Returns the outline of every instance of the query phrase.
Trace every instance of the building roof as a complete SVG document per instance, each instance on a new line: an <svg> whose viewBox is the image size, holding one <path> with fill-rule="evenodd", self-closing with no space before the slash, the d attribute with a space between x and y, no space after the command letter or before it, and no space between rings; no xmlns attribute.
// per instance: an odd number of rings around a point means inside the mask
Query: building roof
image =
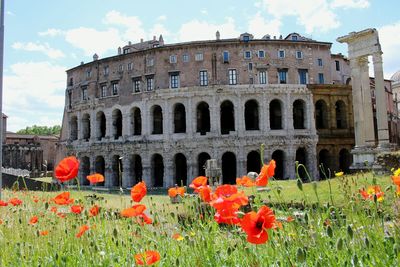
<svg viewBox="0 0 400 267"><path fill-rule="evenodd" d="M390 79L391 80L395 83L400 83L400 70L396 72L395 72Z"/></svg>
<svg viewBox="0 0 400 267"><path fill-rule="evenodd" d="M10 138L27 139L33 139L36 137L40 139L49 140L58 140L59 138L59 137L52 135L46 136L48 135L35 135L25 134L21 134L10 132L6 132L6 138Z"/></svg>

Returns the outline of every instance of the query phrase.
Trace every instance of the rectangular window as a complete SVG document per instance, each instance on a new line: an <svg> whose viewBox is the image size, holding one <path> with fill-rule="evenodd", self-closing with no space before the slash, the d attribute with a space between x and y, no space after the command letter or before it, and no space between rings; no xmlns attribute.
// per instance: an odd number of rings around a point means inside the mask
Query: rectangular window
<svg viewBox="0 0 400 267"><path fill-rule="evenodd" d="M260 71L259 74L259 83L262 84L267 84L267 72L265 71Z"/></svg>
<svg viewBox="0 0 400 267"><path fill-rule="evenodd" d="M292 38L293 41L297 41L298 40L298 36L297 35L293 35Z"/></svg>
<svg viewBox="0 0 400 267"><path fill-rule="evenodd" d="M321 58L318 58L317 61L318 66L323 66L323 63Z"/></svg>
<svg viewBox="0 0 400 267"><path fill-rule="evenodd" d="M195 56L195 61L203 61L203 53L196 53Z"/></svg>
<svg viewBox="0 0 400 267"><path fill-rule="evenodd" d="M206 70L202 70L201 72L200 70L200 86L208 86L208 74Z"/></svg>
<svg viewBox="0 0 400 267"><path fill-rule="evenodd" d="M229 71L228 69L229 85L236 85L237 83L237 74L236 69L230 69Z"/></svg>
<svg viewBox="0 0 400 267"><path fill-rule="evenodd" d="M254 79L255 78L251 77L249 79L249 84L254 84Z"/></svg>
<svg viewBox="0 0 400 267"><path fill-rule="evenodd" d="M245 51L244 54L244 58L247 59L251 59L251 51Z"/></svg>
<svg viewBox="0 0 400 267"><path fill-rule="evenodd" d="M323 73L319 73L318 76L319 85L320 84L324 84L324 74Z"/></svg>
<svg viewBox="0 0 400 267"><path fill-rule="evenodd" d="M179 73L174 73L170 74L170 88L178 88L179 86Z"/></svg>
<svg viewBox="0 0 400 267"><path fill-rule="evenodd" d="M279 69L278 71L279 83L282 84L287 84L287 74L288 70L286 69Z"/></svg>
<svg viewBox="0 0 400 267"><path fill-rule="evenodd" d="M146 80L146 85L147 91L152 91L154 88L154 78L152 75L151 77L147 77Z"/></svg>
<svg viewBox="0 0 400 267"><path fill-rule="evenodd" d="M92 71L88 70L86 72L86 77L89 78L91 77L91 72Z"/></svg>
<svg viewBox="0 0 400 267"><path fill-rule="evenodd" d="M335 60L336 71L340 71L340 62L337 60Z"/></svg>
<svg viewBox="0 0 400 267"><path fill-rule="evenodd" d="M118 82L114 82L113 84L112 82L112 95L118 95Z"/></svg>
<svg viewBox="0 0 400 267"><path fill-rule="evenodd" d="M103 74L106 75L110 74L109 73L109 67L107 66L105 66L103 70Z"/></svg>
<svg viewBox="0 0 400 267"><path fill-rule="evenodd" d="M100 97L102 98L107 96L107 86L106 84L102 84L100 90L101 90L100 93Z"/></svg>
<svg viewBox="0 0 400 267"><path fill-rule="evenodd" d="M285 51L283 50L279 50L278 53L278 58L285 58Z"/></svg>
<svg viewBox="0 0 400 267"><path fill-rule="evenodd" d="M259 51L258 52L258 57L261 58L265 58L265 51L261 50Z"/></svg>
<svg viewBox="0 0 400 267"><path fill-rule="evenodd" d="M124 48L123 50L123 54L126 54L130 52L130 49L128 48Z"/></svg>
<svg viewBox="0 0 400 267"><path fill-rule="evenodd" d="M141 91L140 85L141 87L140 80L141 79L134 79L133 82L133 91L136 93Z"/></svg>
<svg viewBox="0 0 400 267"><path fill-rule="evenodd" d="M306 69L300 69L298 70L299 78L299 83L302 84L307 84L308 82L308 70Z"/></svg>
<svg viewBox="0 0 400 267"><path fill-rule="evenodd" d="M182 57L183 62L189 62L189 55L188 54L184 54Z"/></svg>
<svg viewBox="0 0 400 267"><path fill-rule="evenodd" d="M120 64L118 70L120 72L124 71L123 70L123 66L124 65Z"/></svg>
<svg viewBox="0 0 400 267"><path fill-rule="evenodd" d="M127 67L128 71L131 71L133 68L133 63L128 63Z"/></svg>
<svg viewBox="0 0 400 267"><path fill-rule="evenodd" d="M170 58L170 63L173 64L177 63L177 56L175 55L171 55Z"/></svg>
<svg viewBox="0 0 400 267"><path fill-rule="evenodd" d="M154 59L152 58L148 58L146 61L146 66L149 67L153 66L154 64Z"/></svg>
<svg viewBox="0 0 400 267"><path fill-rule="evenodd" d="M299 59L303 59L303 55L302 51L296 51L296 58Z"/></svg>
<svg viewBox="0 0 400 267"><path fill-rule="evenodd" d="M87 87L85 86L86 87L82 87L82 100L84 100L84 101L88 100L87 91Z"/></svg>
<svg viewBox="0 0 400 267"><path fill-rule="evenodd" d="M248 69L250 72L253 68L253 63L249 62L251 63L248 63Z"/></svg>
<svg viewBox="0 0 400 267"><path fill-rule="evenodd" d="M224 51L223 54L223 63L229 63L229 52L228 51Z"/></svg>

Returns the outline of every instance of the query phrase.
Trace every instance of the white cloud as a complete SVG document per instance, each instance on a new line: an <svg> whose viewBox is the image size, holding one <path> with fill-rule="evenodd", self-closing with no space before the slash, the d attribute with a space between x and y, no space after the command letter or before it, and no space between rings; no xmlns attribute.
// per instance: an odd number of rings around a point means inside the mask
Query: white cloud
<svg viewBox="0 0 400 267"><path fill-rule="evenodd" d="M95 29L83 27L67 30L65 34L66 41L78 48L82 49L87 56L92 56L95 52L99 55L105 55L103 54L110 50L115 50L124 43L118 30L112 28L104 31L99 31Z"/></svg>
<svg viewBox="0 0 400 267"><path fill-rule="evenodd" d="M62 111L64 106L64 92L66 81L66 77L65 73L66 67L52 64L48 62L24 62L11 65L10 70L10 74L4 76L4 112L9 116L8 125L9 130L14 131L30 125L37 124L48 125L61 124Z"/></svg>
<svg viewBox="0 0 400 267"><path fill-rule="evenodd" d="M64 34L62 30L53 28L50 28L45 31L37 33L40 35L38 36L49 36L53 37L55 36L62 35Z"/></svg>
<svg viewBox="0 0 400 267"><path fill-rule="evenodd" d="M65 57L64 53L60 50L56 49L50 47L48 43L41 44L39 43L28 42L28 43L17 42L12 45L13 49L20 50L29 51L40 52L44 54L53 59L56 59Z"/></svg>
<svg viewBox="0 0 400 267"><path fill-rule="evenodd" d="M240 33L237 29L233 18L228 17L224 23L220 24L213 24L206 21L192 20L186 23L182 24L180 29L178 33L177 41L183 41L204 40L211 40L216 38L215 35L216 31L219 31L221 35L221 38L234 38L239 37Z"/></svg>
<svg viewBox="0 0 400 267"><path fill-rule="evenodd" d="M161 33L163 36L163 38L170 36L171 34L168 30L163 24L157 23L148 31L149 35L149 39L151 35L152 36L156 36L157 40Z"/></svg>
<svg viewBox="0 0 400 267"><path fill-rule="evenodd" d="M201 12L201 14L206 15L208 15L208 10L207 9L203 9L199 12Z"/></svg>
<svg viewBox="0 0 400 267"><path fill-rule="evenodd" d="M280 28L282 24L280 20L275 18L269 21L266 21L264 17L262 17L260 12L257 12L255 16L251 17L251 18L248 22L248 31L253 34L254 34L255 38L262 38L265 34L270 34L271 36L280 34Z"/></svg>
<svg viewBox="0 0 400 267"><path fill-rule="evenodd" d="M15 14L14 13L10 11L6 11L6 14L11 16L15 16Z"/></svg>
<svg viewBox="0 0 400 267"><path fill-rule="evenodd" d="M367 8L371 5L370 4L368 0L335 0L331 3L331 7L336 8Z"/></svg>
<svg viewBox="0 0 400 267"><path fill-rule="evenodd" d="M168 18L167 17L166 15L162 15L158 17L157 20L158 21L164 21Z"/></svg>
<svg viewBox="0 0 400 267"><path fill-rule="evenodd" d="M103 22L108 25L113 25L125 27L122 39L124 39L126 43L128 41L132 41L133 43L138 42L142 37L143 39L149 36L143 28L141 20L135 16L127 16L117 11L114 10L107 13Z"/></svg>
<svg viewBox="0 0 400 267"><path fill-rule="evenodd" d="M392 24L385 25L377 29L379 34L379 38L381 45L383 53L383 61L385 76L385 78L390 78L396 71L400 70L400 64L398 58L399 58L400 44L400 39L396 37L400 36L400 20Z"/></svg>

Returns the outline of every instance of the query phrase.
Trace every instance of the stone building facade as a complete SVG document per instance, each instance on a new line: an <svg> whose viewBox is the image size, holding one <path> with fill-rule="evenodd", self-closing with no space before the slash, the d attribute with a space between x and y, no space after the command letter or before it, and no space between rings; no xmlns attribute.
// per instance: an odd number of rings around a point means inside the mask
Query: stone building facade
<svg viewBox="0 0 400 267"><path fill-rule="evenodd" d="M169 187L176 183L189 184L194 177L204 174L205 160L215 157L222 169L222 179L224 183L235 183L235 178L251 171L260 171L260 160L259 148L262 143L266 145L264 162L274 158L277 162L276 178L284 179L295 178L295 160L306 165L313 179L318 177L317 136L315 117L315 100L312 93L321 87L309 87L315 84L333 84L332 57L330 51L331 43L314 41L293 32L283 39L271 39L268 35L256 40L251 34L245 33L238 38L221 40L217 32L216 40L191 42L168 45L160 38L119 48L117 56L101 59L96 54L91 62L80 65L67 71L66 101L61 135L59 159L67 154L75 154L81 161L80 178L82 184L87 184L86 175L95 172L105 173L105 187L119 186L128 187L143 179L151 187ZM348 95L336 96L340 101L339 116L346 116L347 123L338 132L351 133L351 117L345 110L351 110ZM332 99L326 99L328 106L337 109ZM341 84L345 76L334 81ZM350 149L347 139L343 147ZM344 140L338 137L339 145ZM320 89L326 93L330 89Z"/></svg>

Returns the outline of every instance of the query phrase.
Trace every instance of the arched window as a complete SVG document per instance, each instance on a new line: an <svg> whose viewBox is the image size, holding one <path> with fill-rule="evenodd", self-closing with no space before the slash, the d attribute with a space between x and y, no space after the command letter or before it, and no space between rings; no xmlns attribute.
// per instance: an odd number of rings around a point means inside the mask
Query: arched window
<svg viewBox="0 0 400 267"><path fill-rule="evenodd" d="M132 135L141 135L142 127L141 111L139 108L135 107L131 109L131 131Z"/></svg>
<svg viewBox="0 0 400 267"><path fill-rule="evenodd" d="M272 100L269 105L270 119L270 129L273 130L283 129L282 126L282 109L281 104L279 100L275 99L276 100Z"/></svg>
<svg viewBox="0 0 400 267"><path fill-rule="evenodd" d="M105 178L105 180L109 178L107 177L105 177L105 161L103 156L97 156L95 160L95 172L98 173L102 174ZM104 186L105 181L100 183L97 183L96 186Z"/></svg>
<svg viewBox="0 0 400 267"><path fill-rule="evenodd" d="M247 172L255 172L259 173L261 169L261 162L260 153L257 151L252 151L248 153L247 158Z"/></svg>
<svg viewBox="0 0 400 267"><path fill-rule="evenodd" d="M185 133L186 131L186 114L184 105L180 103L179 103L175 105L174 112L174 133Z"/></svg>
<svg viewBox="0 0 400 267"><path fill-rule="evenodd" d="M142 181L142 171L143 169L142 164L142 160L140 156L141 155L135 154L134 155L130 155L129 160L130 167L129 165L131 179L130 184L130 186L132 186L136 184L141 181Z"/></svg>
<svg viewBox="0 0 400 267"><path fill-rule="evenodd" d="M353 161L352 155L350 153L347 149L344 148L340 150L339 155L339 166L340 170L347 173L350 169L350 167Z"/></svg>
<svg viewBox="0 0 400 267"><path fill-rule="evenodd" d="M347 127L346 111L346 107L345 103L341 100L338 100L335 105L336 113L336 125L338 129L346 129Z"/></svg>
<svg viewBox="0 0 400 267"><path fill-rule="evenodd" d="M203 152L198 155L198 176L205 176L205 169L207 160L211 159L210 155L208 153L204 152Z"/></svg>
<svg viewBox="0 0 400 267"><path fill-rule="evenodd" d="M117 139L122 136L122 115L121 110L117 109L115 109L112 114L113 133L114 139Z"/></svg>
<svg viewBox="0 0 400 267"><path fill-rule="evenodd" d="M122 162L122 158L118 155L114 155L112 158L112 173L111 186L120 187L122 186L122 173L123 169Z"/></svg>
<svg viewBox="0 0 400 267"><path fill-rule="evenodd" d="M154 187L163 187L164 175L164 168L163 157L159 154L154 154L152 158L151 167L151 172L152 182Z"/></svg>
<svg viewBox="0 0 400 267"><path fill-rule="evenodd" d="M328 110L326 102L323 100L318 100L315 105L316 127L318 129L326 129L329 127L328 114Z"/></svg>
<svg viewBox="0 0 400 267"><path fill-rule="evenodd" d="M163 134L163 117L162 110L160 106L156 105L157 106L154 106L152 110L153 120L153 129L152 134Z"/></svg>
<svg viewBox="0 0 400 267"><path fill-rule="evenodd" d="M236 157L234 153L230 152L227 152L223 154L222 159L222 173L223 183L226 184L235 184L237 175L236 170Z"/></svg>
<svg viewBox="0 0 400 267"><path fill-rule="evenodd" d="M78 138L78 121L76 116L72 116L70 122L70 140L77 140Z"/></svg>
<svg viewBox="0 0 400 267"><path fill-rule="evenodd" d="M319 152L318 157L318 166L320 175L320 179L325 179L329 178L330 171L331 172L333 172L331 165L332 161L331 156L328 150L327 149L323 149Z"/></svg>
<svg viewBox="0 0 400 267"><path fill-rule="evenodd" d="M281 150L275 150L272 154L272 159L275 160L276 166L275 171L274 178L279 179L284 179L284 171L285 159L284 152Z"/></svg>
<svg viewBox="0 0 400 267"><path fill-rule="evenodd" d="M91 135L90 119L90 115L86 113L82 117L82 130L83 138L86 142L87 141L90 139Z"/></svg>
<svg viewBox="0 0 400 267"><path fill-rule="evenodd" d="M306 149L302 147L296 150L296 162L297 160L299 164L303 164L307 169L307 156ZM298 169L298 174L303 181L308 181L308 178L304 169L302 167Z"/></svg>
<svg viewBox="0 0 400 267"><path fill-rule="evenodd" d="M105 114L101 111L99 111L96 116L97 134L97 139L100 140L106 136L106 119Z"/></svg>
<svg viewBox="0 0 400 267"><path fill-rule="evenodd" d="M220 109L220 118L221 130L221 134L229 134L230 131L235 131L234 111L234 107L231 101L227 100L221 104Z"/></svg>
<svg viewBox="0 0 400 267"><path fill-rule="evenodd" d="M246 102L245 107L245 129L248 130L259 130L259 114L258 103L254 100L250 100Z"/></svg>
<svg viewBox="0 0 400 267"><path fill-rule="evenodd" d="M174 171L175 176L174 183L179 185L182 186L188 185L187 184L187 162L186 157L181 153L179 153L175 155L174 160Z"/></svg>
<svg viewBox="0 0 400 267"><path fill-rule="evenodd" d="M210 132L210 116L209 105L205 102L200 102L197 106L196 112L197 122L197 129L196 131L201 133L201 135L205 135L208 132Z"/></svg>
<svg viewBox="0 0 400 267"><path fill-rule="evenodd" d="M293 104L293 125L294 129L305 129L305 105L304 101L300 100L296 100Z"/></svg>

